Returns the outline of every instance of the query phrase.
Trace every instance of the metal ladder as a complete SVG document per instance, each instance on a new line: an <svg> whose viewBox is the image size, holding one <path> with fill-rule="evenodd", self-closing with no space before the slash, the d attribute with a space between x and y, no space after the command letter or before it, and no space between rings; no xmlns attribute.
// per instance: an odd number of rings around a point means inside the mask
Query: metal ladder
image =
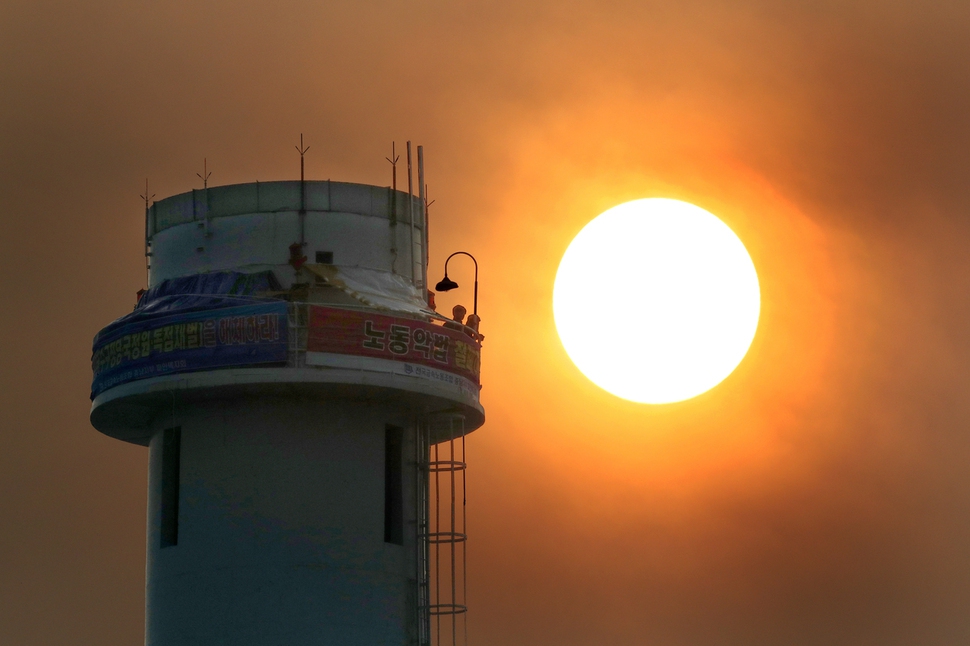
<svg viewBox="0 0 970 646"><path fill-rule="evenodd" d="M418 423L416 449L420 460L418 470L418 568L418 629L420 646L437 646L467 644L467 565L465 428L463 415L446 413ZM444 441L431 443L439 437L450 438Z"/></svg>

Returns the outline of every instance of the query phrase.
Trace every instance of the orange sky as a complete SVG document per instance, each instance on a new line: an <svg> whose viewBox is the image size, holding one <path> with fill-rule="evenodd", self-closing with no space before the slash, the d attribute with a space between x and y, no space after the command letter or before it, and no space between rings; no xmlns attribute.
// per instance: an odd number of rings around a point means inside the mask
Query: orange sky
<svg viewBox="0 0 970 646"><path fill-rule="evenodd" d="M0 643L129 645L143 638L146 451L101 436L87 424L91 337L129 309L144 280L142 192L146 175L159 198L194 188L205 156L215 184L297 177L299 133L307 138L307 177L388 185L390 141L425 145L432 210L432 276L451 250L469 250L480 260L486 426L469 439L469 635L472 645L950 645L970 640L970 433L968 301L970 210L970 7L965 3L564 1L448 3L65 2L12 0L0 6L0 259L3 314L0 318L0 516ZM619 401L590 384L569 361L555 334L550 297L557 263L572 237L596 214L622 201L653 195L689 200L721 216L744 241L760 274L763 304L761 324L750 353L728 380L695 400L659 407ZM594 310L608 332L628 326L621 303L597 303ZM450 274L466 287L472 271L457 258ZM439 298L442 311L469 293Z"/></svg>

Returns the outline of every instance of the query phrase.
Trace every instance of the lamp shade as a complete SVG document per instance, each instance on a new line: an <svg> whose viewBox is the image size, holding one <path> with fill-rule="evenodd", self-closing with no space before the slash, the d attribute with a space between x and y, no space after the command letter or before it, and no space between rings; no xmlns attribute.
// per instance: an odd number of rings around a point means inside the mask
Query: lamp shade
<svg viewBox="0 0 970 646"><path fill-rule="evenodd" d="M458 284L450 279L446 275L441 281L437 283L435 287L436 291L441 292L445 292L453 289L458 287Z"/></svg>

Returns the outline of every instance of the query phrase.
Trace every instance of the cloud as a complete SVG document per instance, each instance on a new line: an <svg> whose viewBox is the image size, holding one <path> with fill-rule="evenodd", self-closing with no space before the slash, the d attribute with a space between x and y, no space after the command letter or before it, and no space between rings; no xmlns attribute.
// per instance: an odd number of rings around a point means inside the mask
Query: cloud
<svg viewBox="0 0 970 646"><path fill-rule="evenodd" d="M129 643L142 637L144 452L101 437L86 424L89 343L94 331L129 309L144 279L140 193L147 175L159 197L189 190L205 157L217 184L295 176L299 165L291 145L306 133L308 176L387 184L389 141L425 144L432 198L432 268L454 249L474 251L481 262L487 425L470 438L470 635L477 644L951 644L967 641L970 592L968 438L968 201L970 13L962 3L616 2L351 3L111 4L12 3L0 9L0 190L7 212L0 220L0 266L5 274L0 419L7 446L0 459L5 497L0 507L13 528L0 543L1 636L15 643ZM587 383L564 355L552 324L551 285L560 254L584 223L616 202L655 195L692 200L724 218L744 240L757 264L764 291L763 324L750 355L723 385L692 402L657 408L619 402ZM624 324L622 304L595 304L608 334Z"/></svg>

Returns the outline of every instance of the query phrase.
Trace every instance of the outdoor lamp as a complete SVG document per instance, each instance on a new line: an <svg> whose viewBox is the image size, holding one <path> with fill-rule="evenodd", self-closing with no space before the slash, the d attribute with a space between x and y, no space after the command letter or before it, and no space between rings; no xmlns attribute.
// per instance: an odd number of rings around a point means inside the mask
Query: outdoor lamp
<svg viewBox="0 0 970 646"><path fill-rule="evenodd" d="M452 281L446 274L444 278L439 282L435 285L435 290L439 292L444 292L449 291L459 286L456 282Z"/></svg>
<svg viewBox="0 0 970 646"><path fill-rule="evenodd" d="M460 251L453 253L446 259L444 269L444 278L435 285L435 290L439 292L446 292L458 287L459 285L448 277L447 269L449 260L456 255L465 255L473 260L475 267L474 298L473 307L473 314L477 315L478 278L478 267L477 260L469 252Z"/></svg>

